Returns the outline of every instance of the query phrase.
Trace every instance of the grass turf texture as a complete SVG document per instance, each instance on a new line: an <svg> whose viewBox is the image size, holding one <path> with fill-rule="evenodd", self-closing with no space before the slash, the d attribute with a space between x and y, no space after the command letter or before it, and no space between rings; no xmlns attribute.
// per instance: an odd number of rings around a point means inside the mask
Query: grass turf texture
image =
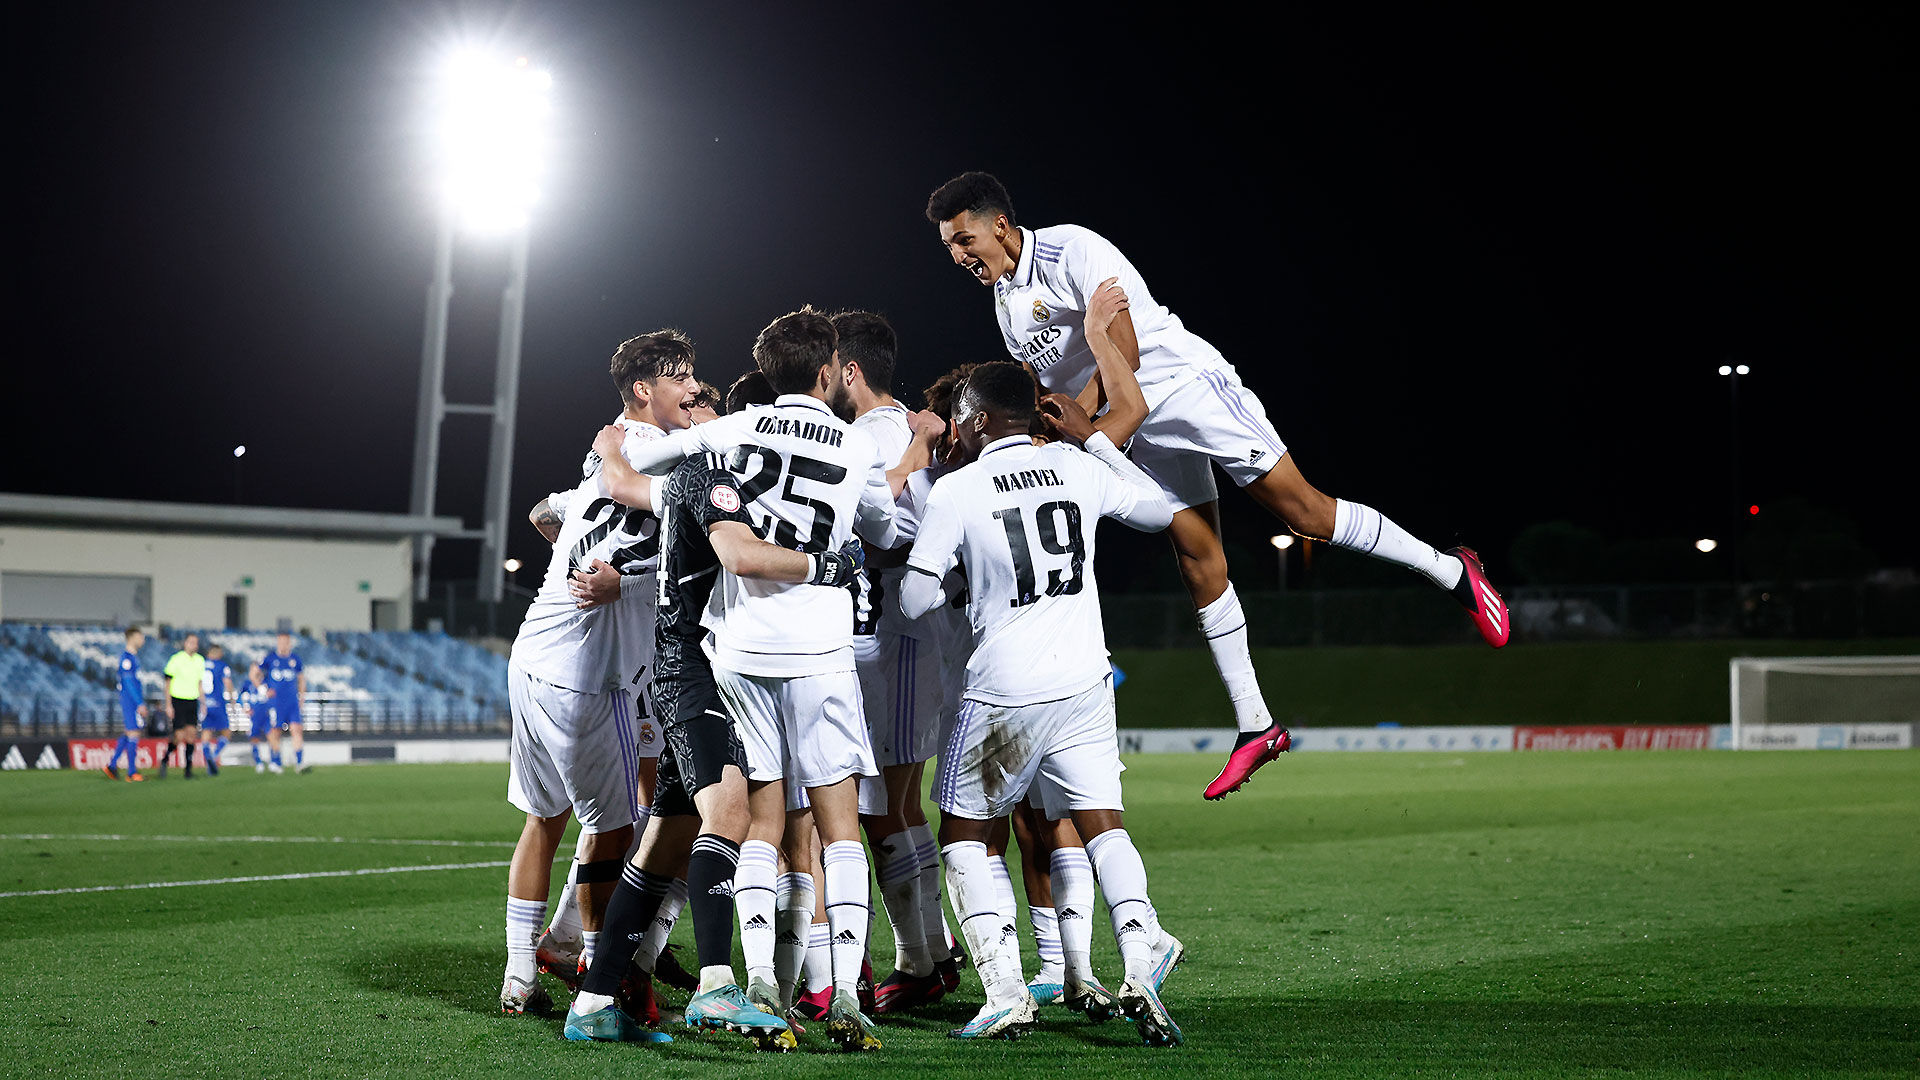
<svg viewBox="0 0 1920 1080"><path fill-rule="evenodd" d="M1920 639L1877 639L1848 641L1744 640L1515 644L1496 651L1482 645L1460 646L1253 649L1256 668L1273 713L1291 726L1455 725L1722 724L1729 722L1728 661L1738 656L1920 655ZM1206 649L1159 650L1114 650L1113 660L1129 677L1116 694L1121 727L1233 726L1233 712Z"/></svg>
<svg viewBox="0 0 1920 1080"><path fill-rule="evenodd" d="M809 1033L798 1055L755 1055L731 1037L683 1034L668 1048L565 1043L558 1018L499 1016L504 870L496 868L0 899L0 1052L5 1076L706 1076L1143 1075L1482 1076L1912 1076L1920 1067L1920 752L1710 753L1286 756L1223 806L1197 799L1214 761L1194 755L1129 758L1129 817L1166 924L1189 944L1190 960L1165 987L1189 1045L1150 1051L1122 1021L1095 1028L1059 1009L1042 1010L1044 1030L1016 1044L956 1044L943 1036L979 1003L975 979L926 1017L883 1023L885 1050L850 1061ZM5 834L268 835L506 842L518 831L499 766L357 766L275 778L235 770L220 778L127 785L72 772L0 774ZM0 891L506 859L509 848L198 841L8 840L0 840ZM1094 935L1097 967L1117 987L1117 960L1102 916ZM882 975L888 935L883 917L874 928Z"/></svg>

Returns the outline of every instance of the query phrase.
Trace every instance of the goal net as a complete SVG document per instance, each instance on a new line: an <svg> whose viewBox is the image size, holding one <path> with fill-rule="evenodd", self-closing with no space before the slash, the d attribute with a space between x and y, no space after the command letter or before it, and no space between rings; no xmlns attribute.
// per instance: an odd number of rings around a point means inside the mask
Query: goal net
<svg viewBox="0 0 1920 1080"><path fill-rule="evenodd" d="M1920 656L1734 658L1730 662L1732 746L1737 749L1797 748L1912 747L1913 725L1920 722Z"/></svg>

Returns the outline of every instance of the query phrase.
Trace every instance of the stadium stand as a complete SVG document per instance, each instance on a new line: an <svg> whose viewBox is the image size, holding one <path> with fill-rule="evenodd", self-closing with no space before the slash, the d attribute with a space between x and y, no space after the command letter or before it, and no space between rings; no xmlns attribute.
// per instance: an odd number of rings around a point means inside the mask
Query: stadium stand
<svg viewBox="0 0 1920 1080"><path fill-rule="evenodd" d="M306 727L310 734L496 734L507 730L505 659L442 633L332 633L322 640L296 636L294 647L305 663L308 680ZM125 641L119 628L0 623L0 730L41 735L98 735L118 730L115 690L116 664ZM139 657L150 702L163 692L162 668L188 632L224 646L238 687L250 664L274 648L272 632L165 627L148 637Z"/></svg>

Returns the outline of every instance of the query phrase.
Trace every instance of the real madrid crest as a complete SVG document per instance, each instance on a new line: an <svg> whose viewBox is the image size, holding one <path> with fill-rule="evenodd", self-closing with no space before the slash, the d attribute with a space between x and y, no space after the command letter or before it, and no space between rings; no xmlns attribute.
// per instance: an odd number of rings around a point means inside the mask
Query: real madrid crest
<svg viewBox="0 0 1920 1080"><path fill-rule="evenodd" d="M1051 313L1041 300L1036 299L1033 303L1032 308L1032 312L1034 319L1038 322L1044 323L1050 321Z"/></svg>

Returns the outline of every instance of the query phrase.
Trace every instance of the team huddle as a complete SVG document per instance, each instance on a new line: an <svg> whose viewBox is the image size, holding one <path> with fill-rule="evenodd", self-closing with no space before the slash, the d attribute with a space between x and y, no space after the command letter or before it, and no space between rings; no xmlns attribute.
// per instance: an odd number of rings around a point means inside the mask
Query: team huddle
<svg viewBox="0 0 1920 1080"><path fill-rule="evenodd" d="M772 320L753 345L754 369L721 394L696 380L694 347L675 330L623 342L610 363L623 411L597 438L575 487L549 496L530 515L554 550L508 665L513 724L509 800L528 817L509 872L503 1011L545 1004L542 970L576 989L563 1029L570 1040L665 1042L655 981L687 992L684 1024L738 1033L764 1049L791 1049L812 1025L848 1051L882 1047L874 1017L908 1012L959 991L961 962L975 966L986 1001L954 1038L1014 1037L1036 1026L1042 1005L1134 1021L1146 1045L1179 1045L1184 1037L1159 993L1184 954L1149 898L1147 869L1124 824L1113 690L1095 573L1098 518L1169 536L1236 714L1239 740L1205 798L1229 795L1291 744L1263 702L1219 539L1214 464L1297 532L1408 566L1456 595L1492 646L1506 643L1506 609L1470 550L1435 551L1368 506L1326 497L1307 484L1255 398L1219 353L1158 304L1118 249L1086 228L1018 228L1005 189L986 173L966 173L935 191L926 210L954 262L992 290L1010 359L961 367L926 389L926 411L912 414L892 397L897 337L878 314L800 310ZM1102 890L1123 969L1111 991L1090 964L1095 881ZM895 940L894 971L874 986L867 961L873 876ZM1007 851L1017 837L1040 970L1024 972ZM580 819L579 845L549 926L550 865L569 816ZM693 919L696 965L688 971L666 939L683 912ZM938 835L920 799L930 761ZM746 978L732 966L736 934Z"/></svg>

